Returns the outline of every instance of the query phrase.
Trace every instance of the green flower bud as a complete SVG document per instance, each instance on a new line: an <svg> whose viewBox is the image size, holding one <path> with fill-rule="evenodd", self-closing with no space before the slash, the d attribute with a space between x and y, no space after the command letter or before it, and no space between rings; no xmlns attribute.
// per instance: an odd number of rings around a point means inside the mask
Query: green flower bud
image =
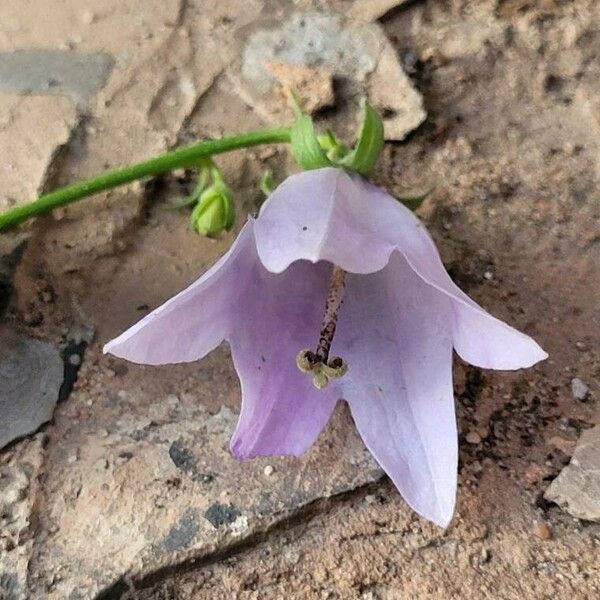
<svg viewBox="0 0 600 600"><path fill-rule="evenodd" d="M197 233L210 237L215 237L223 231L229 231L234 223L235 214L232 193L230 189L221 179L217 179L214 183L202 192L198 203L192 212L191 219L192 226Z"/></svg>

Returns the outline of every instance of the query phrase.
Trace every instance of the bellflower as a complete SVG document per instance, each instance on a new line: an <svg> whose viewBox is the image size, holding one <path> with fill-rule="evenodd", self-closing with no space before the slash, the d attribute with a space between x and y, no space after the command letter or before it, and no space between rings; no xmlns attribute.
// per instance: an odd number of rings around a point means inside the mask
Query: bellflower
<svg viewBox="0 0 600 600"><path fill-rule="evenodd" d="M196 361L227 339L242 388L241 414L231 442L231 452L239 459L270 455L303 455L314 443L340 399L346 400L363 441L414 511L444 527L453 515L457 481L458 442L452 383L452 348L466 361L481 368L509 370L530 366L548 356L533 340L487 313L452 282L429 235L414 214L383 190L342 169L327 167L290 176L266 201L257 219L248 220L228 253L194 283L107 345L105 351L138 363L157 364ZM328 357L332 346L337 358Z"/></svg>

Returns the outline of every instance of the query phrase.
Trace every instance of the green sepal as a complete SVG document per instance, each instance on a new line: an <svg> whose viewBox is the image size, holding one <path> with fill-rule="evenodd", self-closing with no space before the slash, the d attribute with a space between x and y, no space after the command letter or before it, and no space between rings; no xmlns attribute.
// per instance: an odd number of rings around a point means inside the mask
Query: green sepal
<svg viewBox="0 0 600 600"><path fill-rule="evenodd" d="M309 170L332 166L331 162L322 148L315 130L312 118L306 114L299 114L291 129L291 144L294 155L298 163L303 170Z"/></svg>
<svg viewBox="0 0 600 600"><path fill-rule="evenodd" d="M413 196L405 196L397 197L398 202L399 201L412 211L416 211L422 204L425 199L435 190L435 186L432 186L431 188L419 195Z"/></svg>
<svg viewBox="0 0 600 600"><path fill-rule="evenodd" d="M229 187L224 183L222 179L218 179L201 194L199 201L197 205L192 212L191 217L191 223L193 228L197 233L210 237L214 237L220 234L224 230L228 231L232 228L235 218L235 213L232 193Z"/></svg>
<svg viewBox="0 0 600 600"><path fill-rule="evenodd" d="M355 148L341 160L339 164L364 176L368 176L372 170L384 146L384 128L382 119L375 109L369 104L366 101L363 106L363 122L361 131Z"/></svg>
<svg viewBox="0 0 600 600"><path fill-rule="evenodd" d="M271 169L266 169L263 173L260 183L260 188L264 195L267 197L271 195L277 186L272 173Z"/></svg>
<svg viewBox="0 0 600 600"><path fill-rule="evenodd" d="M332 166L332 164L319 142L319 138L315 130L314 124L312 119L303 109L299 98L295 92L291 91L290 96L296 119L291 128L291 144L294 155L298 163L303 170L309 170Z"/></svg>

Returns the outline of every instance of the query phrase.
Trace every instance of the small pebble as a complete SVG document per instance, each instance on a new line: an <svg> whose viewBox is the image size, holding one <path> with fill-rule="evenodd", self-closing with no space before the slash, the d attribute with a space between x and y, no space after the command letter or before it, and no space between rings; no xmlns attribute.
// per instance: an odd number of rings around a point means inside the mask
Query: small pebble
<svg viewBox="0 0 600 600"><path fill-rule="evenodd" d="M267 465L266 467L265 465L264 472L265 476L269 477L269 476L273 475L273 474L275 470L273 466L271 465Z"/></svg>
<svg viewBox="0 0 600 600"><path fill-rule="evenodd" d="M94 22L95 18L95 14L91 11L87 10L80 14L80 19L82 23L88 25Z"/></svg>
<svg viewBox="0 0 600 600"><path fill-rule="evenodd" d="M173 394L168 396L167 396L166 400L167 404L171 407L176 407L179 403L180 401L178 396Z"/></svg>
<svg viewBox="0 0 600 600"><path fill-rule="evenodd" d="M481 426L476 428L476 430L482 440L485 440L489 435L489 428L485 426Z"/></svg>
<svg viewBox="0 0 600 600"><path fill-rule="evenodd" d="M479 434L475 431L471 431L467 433L466 438L465 438L468 443L476 445L477 444L481 443L481 438Z"/></svg>
<svg viewBox="0 0 600 600"><path fill-rule="evenodd" d="M585 351L587 347L585 343L581 341L579 341L575 343L576 348L583 351L584 349Z"/></svg>
<svg viewBox="0 0 600 600"><path fill-rule="evenodd" d="M589 393L589 388L582 380L578 378L571 379L571 390L574 397L578 400L583 401L588 397Z"/></svg>
<svg viewBox="0 0 600 600"><path fill-rule="evenodd" d="M544 522L539 522L535 524L534 531L535 535L542 540L547 541L552 539L552 532L549 526Z"/></svg>
<svg viewBox="0 0 600 600"><path fill-rule="evenodd" d="M67 458L67 462L70 464L75 464L73 463L77 462L78 458L76 454L72 454Z"/></svg>
<svg viewBox="0 0 600 600"><path fill-rule="evenodd" d="M490 271L486 271L483 275L484 279L488 280L488 281L493 279L493 275Z"/></svg>

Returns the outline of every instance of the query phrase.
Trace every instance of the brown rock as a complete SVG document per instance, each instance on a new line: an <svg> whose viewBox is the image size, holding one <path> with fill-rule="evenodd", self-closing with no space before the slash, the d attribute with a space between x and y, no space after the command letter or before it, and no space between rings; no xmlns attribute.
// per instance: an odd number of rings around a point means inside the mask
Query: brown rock
<svg viewBox="0 0 600 600"><path fill-rule="evenodd" d="M481 443L481 438L479 434L475 431L469 431L465 437L466 441L470 444L476 445Z"/></svg>
<svg viewBox="0 0 600 600"><path fill-rule="evenodd" d="M548 541L548 540L552 539L552 531L548 524L544 522L537 522L534 527L534 532L537 537L544 541Z"/></svg>
<svg viewBox="0 0 600 600"><path fill-rule="evenodd" d="M269 61L266 66L269 71L275 76L281 85L285 95L289 96L290 92L296 92L304 108L311 114L334 103L333 78L331 71L324 69L316 69L301 65L273 61Z"/></svg>

